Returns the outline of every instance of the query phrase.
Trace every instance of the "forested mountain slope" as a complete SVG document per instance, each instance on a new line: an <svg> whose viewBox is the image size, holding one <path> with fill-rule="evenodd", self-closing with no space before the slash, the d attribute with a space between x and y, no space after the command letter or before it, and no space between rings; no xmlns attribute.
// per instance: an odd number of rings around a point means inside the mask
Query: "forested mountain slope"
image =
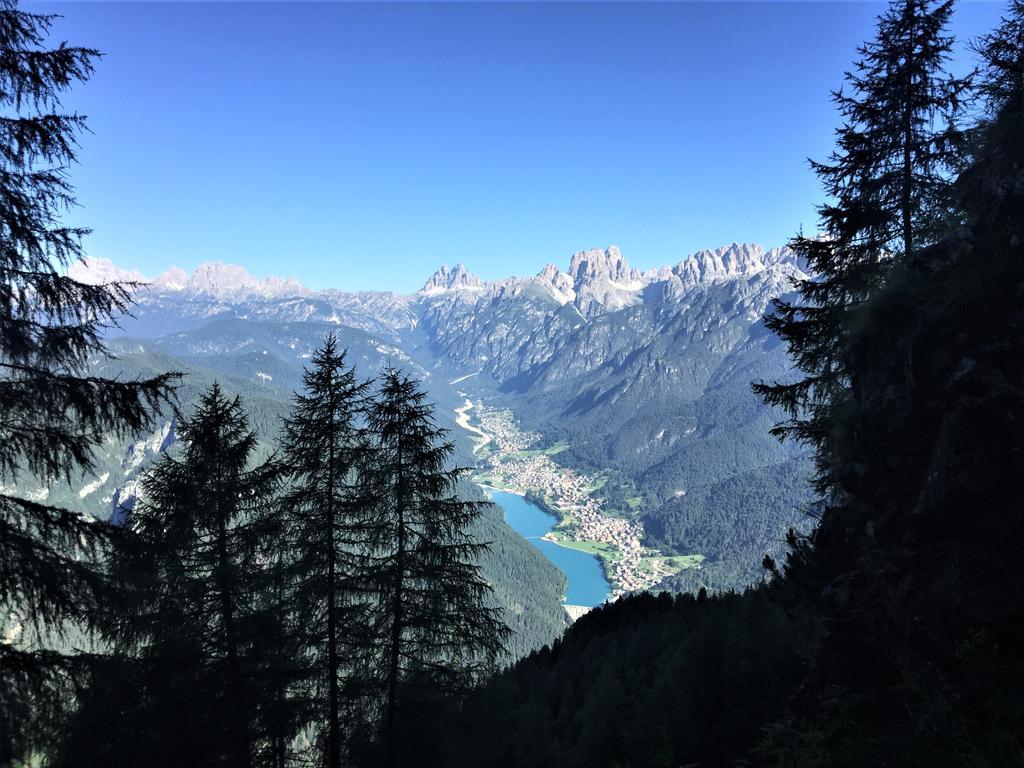
<svg viewBox="0 0 1024 768"><path fill-rule="evenodd" d="M98 368L98 372L127 379L172 370L185 373L178 391L180 408L184 411L216 380L228 392L240 395L251 424L260 439L257 457L267 457L278 448L282 420L290 411L292 393L301 387L302 355L320 343L333 326L313 323L256 323L223 318L193 331L176 333L158 340L119 338L109 344L119 359ZM473 533L480 541L492 543L481 564L514 633L508 643L509 659L516 658L557 638L568 622L560 603L565 589L565 576L502 520L500 509L493 508L482 517ZM158 428L127 443L109 440L98 453L95 473L76 481L28 491L39 499L44 492L49 503L64 503L104 519L119 519L135 503L140 473L176 441L174 412L166 411ZM369 379L387 362L405 363L422 376L424 372L393 348L357 329L340 329L339 343L346 343L359 374ZM461 493L468 498L483 498L478 488L466 482ZM438 408L440 420L454 432L449 409ZM460 462L469 461L464 450Z"/></svg>

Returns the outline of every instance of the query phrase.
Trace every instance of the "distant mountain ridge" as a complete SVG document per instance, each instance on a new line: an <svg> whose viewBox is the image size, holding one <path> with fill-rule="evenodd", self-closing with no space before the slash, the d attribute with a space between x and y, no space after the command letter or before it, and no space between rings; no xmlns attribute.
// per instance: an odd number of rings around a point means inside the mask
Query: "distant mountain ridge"
<svg viewBox="0 0 1024 768"><path fill-rule="evenodd" d="M566 273L550 262L537 275L524 277L516 276L485 282L459 262L452 268L444 264L413 294L397 294L388 290L350 292L339 289L311 290L294 278L273 276L257 280L242 266L219 261L201 262L191 274L178 267L172 267L151 279L136 270L121 268L106 258L88 258L69 267L69 276L86 283L135 282L148 284L149 293L180 293L190 298L207 298L229 301L252 299L274 300L311 297L332 299L342 295L355 296L386 295L413 301L424 296L455 291L486 292L494 294L528 285L538 285L549 289L552 298L563 303L575 302L581 296L587 305L595 300L603 307L617 308L652 284L664 282L686 289L704 283L742 277L784 264L796 265L796 256L787 247L767 249L760 245L735 243L712 250L701 250L673 265L642 271L631 267L616 245L573 253Z"/></svg>
<svg viewBox="0 0 1024 768"><path fill-rule="evenodd" d="M90 258L83 262L74 263L69 270L70 276L84 283L133 282L146 283L152 292L180 292L192 297L206 297L225 300L236 300L250 298L276 299L307 296L313 293L294 278L268 277L258 281L242 266L216 261L200 263L191 274L177 267L172 267L154 278L148 279L136 270L121 269L108 259Z"/></svg>
<svg viewBox="0 0 1024 768"><path fill-rule="evenodd" d="M809 276L790 249L735 243L694 254L673 265L642 271L632 267L616 246L573 253L565 270L549 263L537 274L484 281L462 264L438 269L417 292L310 290L292 278L255 278L242 267L217 262L203 263L190 274L173 268L151 280L101 259L73 266L71 276L87 282L126 280L148 283L120 333L153 340L170 355L214 370L226 368L248 381L293 387L319 338L334 328L369 375L385 362L405 367L427 382L439 403L461 402L456 388L512 411L529 428L569 445L558 460L605 477L606 508L643 521L651 545L682 554L704 554L706 567L701 574L687 574L710 586L738 587L756 578L763 553L776 550L803 497L800 457L768 436L776 417L750 393L751 380L785 378L791 367L784 348L760 323L771 299L793 291L793 282Z"/></svg>

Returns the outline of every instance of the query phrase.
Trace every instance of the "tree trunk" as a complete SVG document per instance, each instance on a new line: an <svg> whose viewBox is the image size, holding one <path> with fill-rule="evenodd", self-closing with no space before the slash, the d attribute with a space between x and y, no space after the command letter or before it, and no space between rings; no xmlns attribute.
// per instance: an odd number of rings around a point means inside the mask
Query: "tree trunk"
<svg viewBox="0 0 1024 768"><path fill-rule="evenodd" d="M231 713L229 717L233 720L236 763L240 768L249 768L251 761L247 724L241 686L241 674L238 655L236 630L234 620L227 548L227 526L224 508L218 503L218 577L222 618L227 656Z"/></svg>
<svg viewBox="0 0 1024 768"><path fill-rule="evenodd" d="M403 471L403 460L400 436L397 461L398 475L396 483L397 550L393 579L393 590L391 638L385 723L385 768L395 768L397 761L396 743L398 734L397 727L397 696L400 668L400 646L404 620L403 613L403 598L405 559L405 528L404 511L405 493Z"/></svg>
<svg viewBox="0 0 1024 768"><path fill-rule="evenodd" d="M335 482L334 474L335 466L334 423L335 412L334 391L332 378L329 388L330 415L327 479L327 501L328 575L327 600L328 622L328 673L329 681L327 767L332 768L340 768L339 697L338 679L339 665L337 646L337 629L336 538Z"/></svg>
<svg viewBox="0 0 1024 768"><path fill-rule="evenodd" d="M913 143L913 76L914 46L913 23L908 31L909 39L905 57L906 77L903 111L903 144L901 201L903 253L905 261L911 257L913 245L912 199L913 177L912 153Z"/></svg>

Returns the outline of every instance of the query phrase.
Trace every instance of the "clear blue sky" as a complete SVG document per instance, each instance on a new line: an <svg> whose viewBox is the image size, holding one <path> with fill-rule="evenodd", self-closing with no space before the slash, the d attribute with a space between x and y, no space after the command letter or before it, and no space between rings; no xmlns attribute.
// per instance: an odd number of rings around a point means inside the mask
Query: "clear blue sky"
<svg viewBox="0 0 1024 768"><path fill-rule="evenodd" d="M316 288L416 290L439 264L461 261L485 279L536 272L549 260L565 268L573 251L615 243L641 269L676 262L694 250L740 240L779 246L802 225L813 230L820 190L804 159L828 154L837 117L829 98L883 6L873 3L421 3L417 4L76 2L27 4L64 13L57 35L106 52L94 78L67 102L91 118L74 180L82 207L74 218L94 228L87 251L152 276L173 264L189 269L205 259L243 263L254 275L291 275ZM953 30L965 39L989 30L1003 10L998 3L962 3Z"/></svg>

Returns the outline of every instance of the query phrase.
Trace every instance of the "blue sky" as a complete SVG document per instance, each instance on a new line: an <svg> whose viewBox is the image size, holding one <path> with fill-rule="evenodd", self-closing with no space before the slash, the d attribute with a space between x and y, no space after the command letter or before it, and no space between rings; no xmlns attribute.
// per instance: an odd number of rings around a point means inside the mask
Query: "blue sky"
<svg viewBox="0 0 1024 768"><path fill-rule="evenodd" d="M152 276L173 264L188 269L215 258L245 265L254 275L291 275L316 288L416 290L439 264L461 261L485 279L536 272L549 260L565 268L573 251L616 243L638 268L674 263L692 251L738 240L779 246L802 225L813 230L820 189L805 160L829 153L837 119L829 98L883 5L857 2L659 3L242 3L75 2L26 4L63 13L56 36L105 51L95 76L65 102L91 118L73 177L81 206L73 219L94 229L86 250ZM971 1L958 7L954 30L963 40L985 32L999 19L1001 4Z"/></svg>

